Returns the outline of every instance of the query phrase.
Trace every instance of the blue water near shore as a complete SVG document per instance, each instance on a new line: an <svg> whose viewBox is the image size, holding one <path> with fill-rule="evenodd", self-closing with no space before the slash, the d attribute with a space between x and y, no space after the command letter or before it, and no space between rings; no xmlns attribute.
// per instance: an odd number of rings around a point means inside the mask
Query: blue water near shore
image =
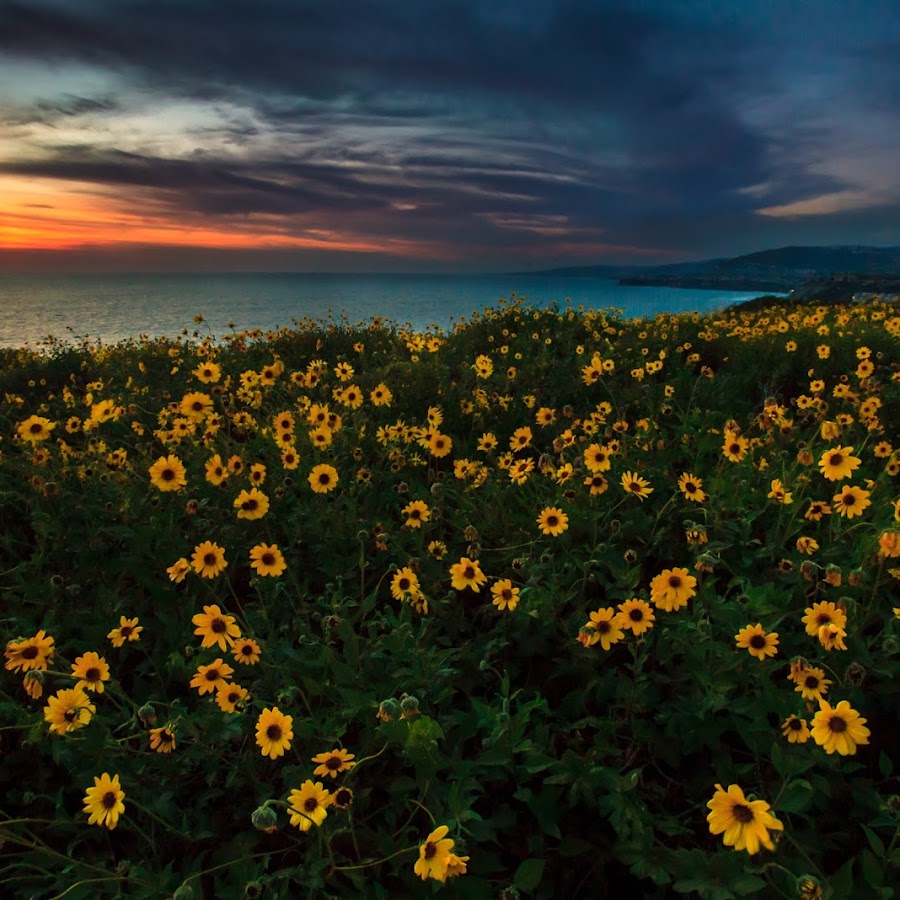
<svg viewBox="0 0 900 900"><path fill-rule="evenodd" d="M49 336L69 342L85 338L106 343L141 336L177 336L183 329L194 330L194 315L202 315L216 337L224 336L232 323L237 329L275 329L306 317L345 316L352 324L379 316L422 329L434 323L444 329L514 293L537 305L564 304L569 297L573 305L593 309L621 308L627 317L651 316L661 312L712 311L761 293L622 286L609 279L542 275L474 275L252 274L66 275L0 275L0 346L36 346Z"/></svg>

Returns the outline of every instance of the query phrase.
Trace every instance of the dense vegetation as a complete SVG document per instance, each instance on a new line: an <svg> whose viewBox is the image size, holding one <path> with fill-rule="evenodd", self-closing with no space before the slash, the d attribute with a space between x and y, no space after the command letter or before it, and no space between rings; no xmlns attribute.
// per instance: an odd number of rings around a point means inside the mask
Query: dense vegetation
<svg viewBox="0 0 900 900"><path fill-rule="evenodd" d="M5 353L0 359L0 627L6 667L0 674L0 882L13 897L396 897L591 897L631 890L635 896L890 898L898 878L897 686L900 600L900 308L888 304L751 310L628 321L613 312L534 308L514 298L444 333L420 333L388 323L305 322L281 331Z"/></svg>

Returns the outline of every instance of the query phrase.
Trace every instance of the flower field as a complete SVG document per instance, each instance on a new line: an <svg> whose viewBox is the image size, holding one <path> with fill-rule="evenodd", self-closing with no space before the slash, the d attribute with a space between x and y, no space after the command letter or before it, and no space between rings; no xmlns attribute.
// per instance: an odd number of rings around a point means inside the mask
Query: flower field
<svg viewBox="0 0 900 900"><path fill-rule="evenodd" d="M0 881L5 896L29 898L456 897L693 897L891 898L900 880L897 684L900 633L900 305L774 307L628 321L615 311L533 307L514 296L454 327L418 333L390 322L304 321L277 332L208 336L200 319L192 337L0 352L0 747Z"/></svg>

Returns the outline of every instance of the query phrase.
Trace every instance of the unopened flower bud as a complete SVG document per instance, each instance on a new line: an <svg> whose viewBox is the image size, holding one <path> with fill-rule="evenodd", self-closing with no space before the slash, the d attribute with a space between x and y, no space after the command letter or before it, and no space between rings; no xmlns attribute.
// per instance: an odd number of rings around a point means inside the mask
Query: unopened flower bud
<svg viewBox="0 0 900 900"><path fill-rule="evenodd" d="M810 875L803 875L797 879L796 885L797 897L801 900L819 900L823 894L823 890L820 884L816 878Z"/></svg>
<svg viewBox="0 0 900 900"><path fill-rule="evenodd" d="M251 816L251 822L256 829L267 833L274 833L277 829L277 814L271 807L264 805L254 810Z"/></svg>
<svg viewBox="0 0 900 900"><path fill-rule="evenodd" d="M399 702L394 698L390 698L383 701L379 704L377 716L382 722L391 722L398 718L401 714L401 710Z"/></svg>
<svg viewBox="0 0 900 900"><path fill-rule="evenodd" d="M419 715L419 700L414 696L406 694L401 696L400 707L402 711L402 718L409 719Z"/></svg>
<svg viewBox="0 0 900 900"><path fill-rule="evenodd" d="M146 703L138 709L138 716L145 727L155 725L157 722L157 717L155 709L150 703Z"/></svg>
<svg viewBox="0 0 900 900"><path fill-rule="evenodd" d="M865 680L867 673L865 668L857 662L852 662L845 672L845 683L850 686L860 687Z"/></svg>

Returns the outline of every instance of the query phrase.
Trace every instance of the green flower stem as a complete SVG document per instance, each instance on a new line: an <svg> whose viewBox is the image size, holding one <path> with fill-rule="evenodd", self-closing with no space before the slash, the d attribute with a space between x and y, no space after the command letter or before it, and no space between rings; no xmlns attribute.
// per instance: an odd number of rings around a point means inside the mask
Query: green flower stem
<svg viewBox="0 0 900 900"><path fill-rule="evenodd" d="M385 743L385 745L376 753L358 760L354 766L352 771L354 771L363 763L370 761L379 757L388 749L389 743Z"/></svg>
<svg viewBox="0 0 900 900"><path fill-rule="evenodd" d="M214 866L188 876L185 880L184 884L207 875L230 867L238 864L242 862L268 856L273 856L291 851L295 847L289 847L278 850L269 850L249 855L243 856L225 863Z"/></svg>
<svg viewBox="0 0 900 900"><path fill-rule="evenodd" d="M436 820L429 810L423 804L416 800L411 800L407 801L413 804L422 810L428 815L433 827L436 823ZM424 792L423 795L424 798Z"/></svg>
<svg viewBox="0 0 900 900"><path fill-rule="evenodd" d="M392 835L392 839L396 839L409 825L416 813L416 809L414 807L409 814L406 820L396 832ZM420 802L424 800L427 795L431 783L430 780L426 780L425 784L420 795Z"/></svg>
<svg viewBox="0 0 900 900"><path fill-rule="evenodd" d="M81 880L73 884L62 892L54 896L49 900L60 900L76 889L84 885L113 881L116 882L128 881L127 876L108 876L106 877ZM146 884L144 881L139 883Z"/></svg>
<svg viewBox="0 0 900 900"><path fill-rule="evenodd" d="M158 823L167 830L172 833L189 841L190 836L183 833L178 830L159 816L154 813L146 807L134 800L127 798L131 805L145 814Z"/></svg>
<svg viewBox="0 0 900 900"><path fill-rule="evenodd" d="M39 842L26 840L13 833L8 833L0 830L0 842L8 842L60 860L70 866L80 866L108 877L108 870L80 861L76 860L71 857L53 850L44 844Z"/></svg>
<svg viewBox="0 0 900 900"><path fill-rule="evenodd" d="M350 866L334 866L332 871L349 871L365 869L381 865L386 862L406 853L419 850L418 846L414 846L402 849L389 856L373 861Z"/></svg>
<svg viewBox="0 0 900 900"><path fill-rule="evenodd" d="M787 831L783 832L785 837L810 866L812 871L814 871L820 879L827 880L819 868L811 859L808 855L793 837L787 832Z"/></svg>

